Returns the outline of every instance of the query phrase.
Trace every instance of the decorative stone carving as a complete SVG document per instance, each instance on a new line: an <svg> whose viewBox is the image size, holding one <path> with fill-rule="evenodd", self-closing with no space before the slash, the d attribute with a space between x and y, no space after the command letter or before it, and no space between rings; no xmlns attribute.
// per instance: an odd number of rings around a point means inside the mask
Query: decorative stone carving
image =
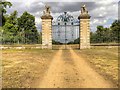
<svg viewBox="0 0 120 90"><path fill-rule="evenodd" d="M86 7L86 5L83 5L81 8L81 14L78 18L78 19L82 18L80 19L90 19L90 16Z"/></svg>
<svg viewBox="0 0 120 90"><path fill-rule="evenodd" d="M50 6L46 5L45 6L45 10L43 12L44 15L50 15Z"/></svg>
<svg viewBox="0 0 120 90"><path fill-rule="evenodd" d="M82 15L84 13L88 13L86 6L87 5L83 5L81 11Z"/></svg>
<svg viewBox="0 0 120 90"><path fill-rule="evenodd" d="M53 19L53 18L50 14L50 6L46 5L45 6L45 10L43 12L43 17L42 15L41 19Z"/></svg>

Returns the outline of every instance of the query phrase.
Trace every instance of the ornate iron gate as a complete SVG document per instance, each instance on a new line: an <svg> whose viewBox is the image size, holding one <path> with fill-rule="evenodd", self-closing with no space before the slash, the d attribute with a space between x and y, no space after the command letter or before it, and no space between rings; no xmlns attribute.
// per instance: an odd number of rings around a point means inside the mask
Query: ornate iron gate
<svg viewBox="0 0 120 90"><path fill-rule="evenodd" d="M68 49L72 48L75 49L79 49L79 21L72 16L70 15L66 12L63 12L65 13L59 16L58 17L53 23L52 28L52 37L53 41L52 39L53 45L53 49Z"/></svg>

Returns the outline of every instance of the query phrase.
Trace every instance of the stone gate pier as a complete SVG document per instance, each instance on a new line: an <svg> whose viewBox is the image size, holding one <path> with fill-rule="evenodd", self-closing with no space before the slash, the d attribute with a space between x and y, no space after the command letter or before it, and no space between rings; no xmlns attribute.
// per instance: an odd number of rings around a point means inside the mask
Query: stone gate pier
<svg viewBox="0 0 120 90"><path fill-rule="evenodd" d="M50 14L50 7L46 5L45 8L45 10L43 12L43 16L41 17L42 21L42 48L45 49L45 48L52 49L52 22L53 18Z"/></svg>
<svg viewBox="0 0 120 90"><path fill-rule="evenodd" d="M80 45L79 45L80 47L78 48L83 49L90 48L90 17L91 17L88 12L85 5L83 7L82 5L81 12L81 13L78 18L80 22L79 25L79 30L80 36L79 34L80 39L79 39L80 41ZM42 48L45 49L43 48L52 49L52 22L53 18L50 14L50 6L47 6L46 4L45 9L43 12L43 16L41 17L42 21Z"/></svg>
<svg viewBox="0 0 120 90"><path fill-rule="evenodd" d="M85 4L81 9L81 13L79 17L78 18L80 22L80 32L79 30L80 34L80 49L90 48L90 15L89 15L87 10L85 6Z"/></svg>

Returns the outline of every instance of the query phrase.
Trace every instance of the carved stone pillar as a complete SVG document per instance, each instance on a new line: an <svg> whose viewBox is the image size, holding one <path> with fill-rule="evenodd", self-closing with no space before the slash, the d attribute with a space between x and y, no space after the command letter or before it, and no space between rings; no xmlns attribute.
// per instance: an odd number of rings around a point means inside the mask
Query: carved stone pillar
<svg viewBox="0 0 120 90"><path fill-rule="evenodd" d="M85 6L86 5L84 5L81 10L81 13L79 17L78 18L80 22L80 49L90 48L90 15L89 15L87 10Z"/></svg>
<svg viewBox="0 0 120 90"><path fill-rule="evenodd" d="M42 21L42 48L45 49L45 48L48 49L52 49L52 22L53 18L50 14L50 7L47 7L46 5L46 11L44 11L44 15L41 17Z"/></svg>

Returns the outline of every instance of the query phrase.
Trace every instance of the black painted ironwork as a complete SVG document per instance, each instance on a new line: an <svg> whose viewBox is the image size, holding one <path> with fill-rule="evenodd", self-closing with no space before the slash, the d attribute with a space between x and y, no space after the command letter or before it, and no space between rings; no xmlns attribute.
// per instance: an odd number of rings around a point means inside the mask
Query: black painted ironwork
<svg viewBox="0 0 120 90"><path fill-rule="evenodd" d="M54 42L57 42L52 44L54 45L55 44L60 44L65 45L65 49L67 49L67 44L71 42L74 42L75 39L79 38L79 21L75 20L75 18L71 15L66 12L65 12L61 15L57 17L59 18L55 19L57 20L53 22L53 31L52 32L53 36L52 34ZM77 29L74 28L78 27L77 28Z"/></svg>

